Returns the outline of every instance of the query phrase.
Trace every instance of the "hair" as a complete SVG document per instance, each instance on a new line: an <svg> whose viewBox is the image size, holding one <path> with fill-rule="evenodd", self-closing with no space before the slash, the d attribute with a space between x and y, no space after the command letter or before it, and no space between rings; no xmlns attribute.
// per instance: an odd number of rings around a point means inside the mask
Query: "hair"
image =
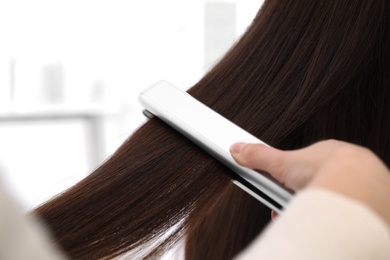
<svg viewBox="0 0 390 260"><path fill-rule="evenodd" d="M390 1L384 0L270 0L265 2L247 31L217 64L196 84L187 92L222 115L269 144L280 149L293 149L303 147L320 140L332 138L363 145L374 151L386 164L390 166L390 28ZM179 241L185 241L185 259L228 259L238 254L260 233L270 220L270 210L259 202L232 184L231 171L155 117L144 124L108 159L86 178L62 194L37 208L34 212L42 218L51 230L56 241L72 259L106 259L128 253L134 258L158 258Z"/></svg>

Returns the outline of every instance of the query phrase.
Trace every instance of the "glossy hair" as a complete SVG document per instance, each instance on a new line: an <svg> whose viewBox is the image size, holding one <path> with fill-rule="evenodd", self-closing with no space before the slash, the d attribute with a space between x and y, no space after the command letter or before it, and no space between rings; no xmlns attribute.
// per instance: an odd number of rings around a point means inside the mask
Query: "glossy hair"
<svg viewBox="0 0 390 260"><path fill-rule="evenodd" d="M332 138L359 144L370 148L390 166L390 17L390 0L270 0L265 2L248 30L216 66L189 90L190 94L213 109L269 144L281 149L299 148L320 140ZM144 257L158 258L178 241L185 240L185 259L229 259L236 255L253 240L270 220L270 210L231 183L229 170L166 125L154 118L143 125L102 165L85 179L61 195L39 207L35 211L50 227L58 243L72 259L106 259L128 252L131 259Z"/></svg>

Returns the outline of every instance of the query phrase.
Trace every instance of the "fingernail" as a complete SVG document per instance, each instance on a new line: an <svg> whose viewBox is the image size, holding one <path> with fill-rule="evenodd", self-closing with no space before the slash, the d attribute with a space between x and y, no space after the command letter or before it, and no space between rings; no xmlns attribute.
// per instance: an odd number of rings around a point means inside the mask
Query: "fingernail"
<svg viewBox="0 0 390 260"><path fill-rule="evenodd" d="M234 154L239 154L242 150L246 144L247 143L240 142L238 143L233 144L230 148L230 152Z"/></svg>

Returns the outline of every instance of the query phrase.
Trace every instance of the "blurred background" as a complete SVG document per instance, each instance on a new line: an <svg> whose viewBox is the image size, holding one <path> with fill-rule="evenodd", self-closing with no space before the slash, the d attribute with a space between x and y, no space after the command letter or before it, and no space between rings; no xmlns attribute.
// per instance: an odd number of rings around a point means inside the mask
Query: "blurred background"
<svg viewBox="0 0 390 260"><path fill-rule="evenodd" d="M228 1L194 0L33 0L0 0L0 178L7 188L20 202L25 210L29 210L83 178L112 153L144 120L137 97L141 90L159 80L164 79L183 89L190 87L213 65L240 36L251 22L263 1L259 0Z"/></svg>

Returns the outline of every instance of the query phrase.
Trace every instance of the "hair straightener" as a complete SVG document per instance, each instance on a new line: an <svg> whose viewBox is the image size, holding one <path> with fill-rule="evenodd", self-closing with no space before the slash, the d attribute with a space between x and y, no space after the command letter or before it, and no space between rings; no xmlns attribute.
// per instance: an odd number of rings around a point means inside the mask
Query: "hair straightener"
<svg viewBox="0 0 390 260"><path fill-rule="evenodd" d="M156 116L188 138L236 173L233 177L233 183L273 210L279 213L287 204L292 196L291 192L271 178L254 170L239 165L235 162L230 153L230 146L234 143L238 142L257 143L265 143L220 115L196 99L186 92L179 89L165 81L160 81L141 92L138 99L145 109L144 113L147 117Z"/></svg>

